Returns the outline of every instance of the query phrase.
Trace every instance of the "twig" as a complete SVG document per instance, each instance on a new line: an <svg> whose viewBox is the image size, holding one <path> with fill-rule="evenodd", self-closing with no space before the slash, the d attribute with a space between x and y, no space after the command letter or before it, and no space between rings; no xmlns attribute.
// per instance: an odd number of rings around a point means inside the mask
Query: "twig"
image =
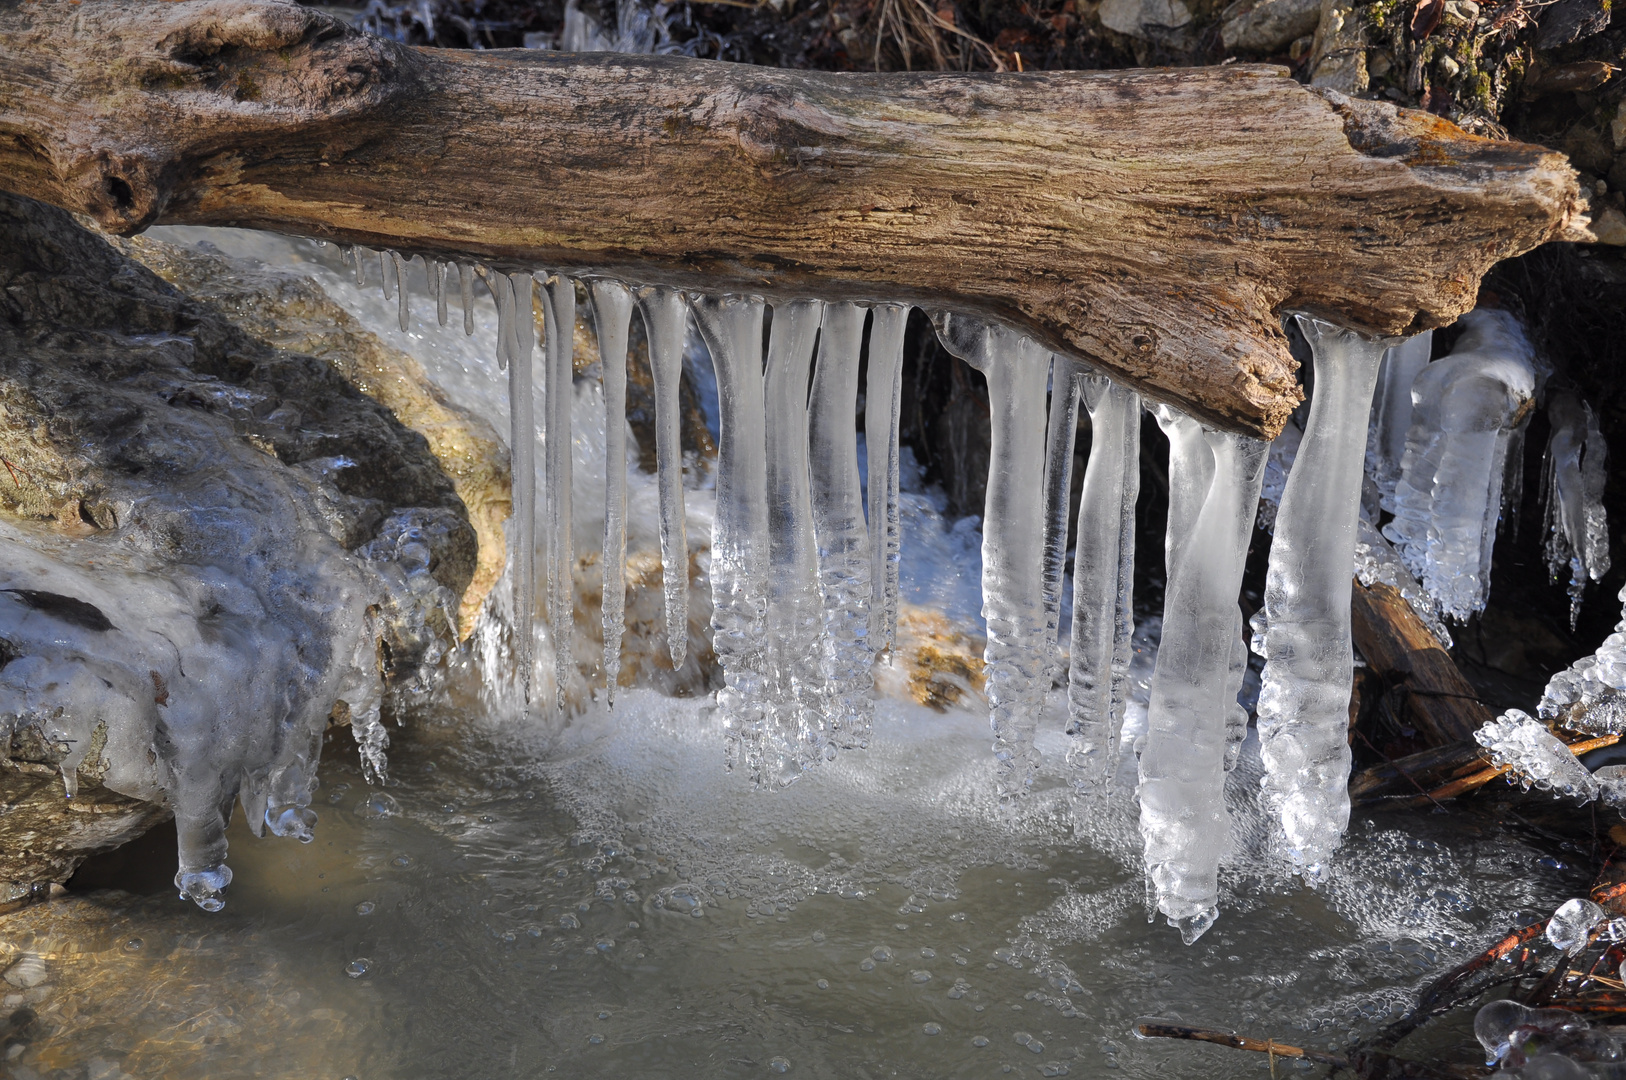
<svg viewBox="0 0 1626 1080"><path fill-rule="evenodd" d="M1512 770L1510 765L1492 767L1448 783L1421 796L1393 804L1405 808L1415 808L1460 796L1485 785ZM1622 735L1611 734L1566 745L1577 757L1590 751L1613 745L1621 740Z"/></svg>
<svg viewBox="0 0 1626 1080"><path fill-rule="evenodd" d="M1271 1058L1273 1071L1275 1058L1299 1058L1339 1068L1351 1068L1351 1063L1347 1058L1277 1042L1271 1039L1259 1040L1216 1029L1201 1028L1161 1021L1144 1021L1136 1025L1136 1033L1143 1038L1166 1038L1206 1042L1254 1052L1266 1053Z"/></svg>

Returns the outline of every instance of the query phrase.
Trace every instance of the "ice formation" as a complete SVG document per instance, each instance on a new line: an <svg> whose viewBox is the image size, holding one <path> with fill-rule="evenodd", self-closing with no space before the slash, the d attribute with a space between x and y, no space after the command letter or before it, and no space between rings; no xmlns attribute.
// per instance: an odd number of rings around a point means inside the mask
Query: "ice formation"
<svg viewBox="0 0 1626 1080"><path fill-rule="evenodd" d="M1600 581L1610 567L1606 512L1602 502L1606 471L1607 448L1591 407L1570 392L1554 393L1546 406L1551 430L1544 461L1542 498L1547 526L1546 553L1549 569L1555 582L1567 571L1571 607L1570 618L1572 631L1577 624L1586 583Z"/></svg>
<svg viewBox="0 0 1626 1080"><path fill-rule="evenodd" d="M621 664L621 646L624 629L627 492L627 447L625 417L628 336L633 302L630 290L618 281L596 280L590 286L596 333L599 344L605 420L605 459L606 496L602 567L602 612L603 658L608 702L613 706Z"/></svg>
<svg viewBox="0 0 1626 1080"><path fill-rule="evenodd" d="M1622 700L1626 689L1626 610L1622 610L1622 619L1594 653L1583 657L1550 679L1537 709L1538 715L1546 722L1562 721L1566 728L1591 735L1626 734L1626 703ZM1626 604L1626 587L1617 598Z"/></svg>
<svg viewBox="0 0 1626 1080"><path fill-rule="evenodd" d="M1382 495L1391 498L1400 475L1413 412L1412 390L1417 377L1430 360L1434 332L1425 331L1388 349L1381 363L1373 402L1367 449L1367 468Z"/></svg>
<svg viewBox="0 0 1626 1080"><path fill-rule="evenodd" d="M871 547L871 577L878 599L871 605L869 634L872 648L878 655L890 648L895 634L898 614L901 543L899 512L899 423L901 399L902 355L909 308L898 304L878 304L872 309L867 356L865 427L868 456L868 499Z"/></svg>
<svg viewBox="0 0 1626 1080"><path fill-rule="evenodd" d="M1475 740L1488 751L1493 762L1510 770L1510 779L1516 779L1526 791L1532 786L1554 794L1589 801L1596 799L1600 790L1597 782L1568 747L1543 724L1516 708L1487 723L1475 733Z"/></svg>
<svg viewBox="0 0 1626 1080"><path fill-rule="evenodd" d="M1075 791L1081 795L1104 794L1118 759L1118 738L1127 704L1131 638L1134 628L1132 601L1136 503L1139 492L1140 395L1102 375L1071 369L1072 387L1063 387L1059 377L1053 390L1065 399L1081 396L1091 419L1091 441L1077 519L1068 696L1068 758ZM1065 547L1068 484L1063 476L1053 486L1047 473L1047 496L1058 501L1061 518L1053 544L1056 551ZM1072 459L1071 432L1064 452L1052 441L1051 463L1063 452L1068 463ZM1061 559L1054 560L1056 588L1060 590ZM1061 422L1077 427L1070 410L1066 410ZM1055 370L1072 367L1058 358Z"/></svg>
<svg viewBox="0 0 1626 1080"><path fill-rule="evenodd" d="M555 275L540 283L545 325L545 449L547 556L547 616L554 659L555 703L563 710L570 676L574 671L572 569L575 562L572 549L572 460L573 348L575 325L575 284L572 279ZM531 328L535 319L525 310L517 317ZM528 278L523 288L524 302L529 305L531 294ZM528 361L531 352L527 342L520 355ZM519 276L515 275L516 297L520 296Z"/></svg>
<svg viewBox="0 0 1626 1080"><path fill-rule="evenodd" d="M674 668L681 666L687 653L689 560L685 526L679 396L689 304L681 290L647 285L636 292L646 329L656 405L656 444L661 546L668 646Z"/></svg>
<svg viewBox="0 0 1626 1080"><path fill-rule="evenodd" d="M1370 340L1312 317L1299 316L1299 323L1315 354L1315 386L1308 423L1276 515L1263 608L1258 617L1254 647L1265 659L1257 718L1266 770L1265 791L1281 824L1287 855L1309 881L1319 880L1348 823L1350 807L1347 785L1351 762L1347 738L1349 696L1353 679L1353 650L1350 634L1350 569L1353 561L1368 413L1378 369L1387 342Z"/></svg>
<svg viewBox="0 0 1626 1080"><path fill-rule="evenodd" d="M1396 516L1382 530L1445 614L1461 620L1483 608L1490 588L1491 555L1503 509L1504 481L1511 449L1520 444L1537 385L1536 356L1516 318L1504 311L1477 308L1460 319L1464 329L1450 355L1420 368L1412 383L1413 411L1397 484L1382 505Z"/></svg>

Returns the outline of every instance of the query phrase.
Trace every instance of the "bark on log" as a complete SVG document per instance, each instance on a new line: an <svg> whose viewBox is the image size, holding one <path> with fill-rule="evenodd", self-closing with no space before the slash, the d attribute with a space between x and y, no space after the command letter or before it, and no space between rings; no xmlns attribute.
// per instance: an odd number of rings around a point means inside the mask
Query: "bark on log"
<svg viewBox="0 0 1626 1080"><path fill-rule="evenodd" d="M1477 694L1439 642L1396 589L1381 583L1368 588L1356 581L1353 587L1351 630L1355 645L1371 670L1379 676L1399 711L1431 746L1436 747L1463 740L1471 741L1474 733L1494 716L1478 699Z"/></svg>
<svg viewBox="0 0 1626 1080"><path fill-rule="evenodd" d="M327 15L280 0L40 1L0 9L0 186L87 214L121 233L159 222L257 227L432 254L467 253L491 262L768 295L905 301L997 318L1127 379L1145 393L1227 428L1273 437L1300 396L1277 314L1304 309L1377 334L1410 333L1448 323L1471 305L1488 266L1551 239L1589 239L1583 197L1563 156L1535 146L1474 138L1437 117L1300 86L1277 66L1014 74L839 74L779 70L679 58L415 49L352 32Z"/></svg>

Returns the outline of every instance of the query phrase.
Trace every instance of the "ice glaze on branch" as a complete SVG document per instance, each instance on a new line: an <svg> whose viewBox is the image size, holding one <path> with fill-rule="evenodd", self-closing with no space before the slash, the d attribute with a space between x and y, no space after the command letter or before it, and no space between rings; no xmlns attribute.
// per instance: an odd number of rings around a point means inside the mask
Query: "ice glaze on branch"
<svg viewBox="0 0 1626 1080"><path fill-rule="evenodd" d="M1472 305L1480 277L1492 263L1554 238L1588 239L1582 194L1563 157L1535 146L1478 139L1435 117L1307 88L1273 66L1107 72L846 74L782 70L667 57L414 49L354 32L329 16L282 0L189 0L180 3L46 0L0 8L0 186L90 215L117 232L163 222L267 228L426 254L467 253L509 270L544 268L718 292L913 303L995 319L1128 381L1143 393L1224 428L1272 438L1300 397L1276 315L1291 307L1379 334L1413 333L1449 322Z"/></svg>

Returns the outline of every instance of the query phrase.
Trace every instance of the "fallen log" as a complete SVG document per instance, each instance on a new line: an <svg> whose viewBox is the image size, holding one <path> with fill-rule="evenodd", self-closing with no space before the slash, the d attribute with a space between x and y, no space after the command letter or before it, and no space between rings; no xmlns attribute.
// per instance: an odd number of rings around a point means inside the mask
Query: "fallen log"
<svg viewBox="0 0 1626 1080"><path fill-rule="evenodd" d="M1481 275L1495 262L1552 239L1591 239L1582 194L1563 156L1534 146L1476 138L1433 116L1298 85L1283 68L1257 65L1107 72L846 74L780 70L667 57L414 49L352 31L328 15L281 0L41 1L0 7L0 186L86 214L124 234L157 223L243 225L407 251L728 292L909 302L1002 320L1221 427L1272 437L1301 397L1278 320L1282 310L1306 310L1373 333L1404 334L1446 324L1473 305Z"/></svg>

